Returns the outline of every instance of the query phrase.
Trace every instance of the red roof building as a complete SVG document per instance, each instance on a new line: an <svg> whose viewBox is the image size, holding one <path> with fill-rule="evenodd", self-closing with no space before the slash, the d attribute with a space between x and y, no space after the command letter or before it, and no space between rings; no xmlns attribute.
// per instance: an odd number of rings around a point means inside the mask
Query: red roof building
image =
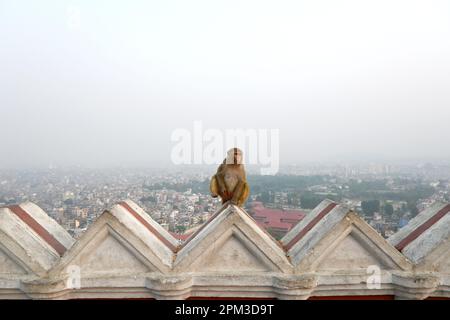
<svg viewBox="0 0 450 320"><path fill-rule="evenodd" d="M298 210L289 210L273 209L264 207L263 202L251 202L251 207L250 212L252 216L255 220L259 226L269 231L269 230L278 234L283 235L288 232L299 222L307 215L303 212Z"/></svg>

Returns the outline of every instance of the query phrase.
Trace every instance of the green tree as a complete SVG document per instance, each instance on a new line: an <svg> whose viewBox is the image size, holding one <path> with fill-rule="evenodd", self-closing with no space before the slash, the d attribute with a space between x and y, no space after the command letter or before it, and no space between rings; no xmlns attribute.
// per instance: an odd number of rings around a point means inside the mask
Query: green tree
<svg viewBox="0 0 450 320"><path fill-rule="evenodd" d="M415 217L419 212L418 208L417 207L415 202L409 201L408 200L407 207L410 212L412 217Z"/></svg>
<svg viewBox="0 0 450 320"><path fill-rule="evenodd" d="M257 198L257 201L260 201L264 203L273 203L274 201L274 194L271 192L267 191L263 191Z"/></svg>
<svg viewBox="0 0 450 320"><path fill-rule="evenodd" d="M372 215L376 212L380 212L380 201L378 200L370 200L368 201L362 201L361 206L364 213L364 214L368 215Z"/></svg>
<svg viewBox="0 0 450 320"><path fill-rule="evenodd" d="M177 225L176 227L175 225L175 232L178 233L182 234L183 233L186 231L186 226L181 225Z"/></svg>
<svg viewBox="0 0 450 320"><path fill-rule="evenodd" d="M325 198L326 197L316 195L311 193L306 193L302 195L301 195L300 199L301 207L304 209L313 209L319 205Z"/></svg>
<svg viewBox="0 0 450 320"><path fill-rule="evenodd" d="M392 216L394 212L394 209L392 204L386 203L384 207L384 213L389 216Z"/></svg>

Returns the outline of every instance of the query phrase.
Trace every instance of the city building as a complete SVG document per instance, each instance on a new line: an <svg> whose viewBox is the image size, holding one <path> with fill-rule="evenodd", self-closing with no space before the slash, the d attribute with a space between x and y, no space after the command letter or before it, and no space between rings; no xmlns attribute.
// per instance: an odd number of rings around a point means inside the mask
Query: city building
<svg viewBox="0 0 450 320"><path fill-rule="evenodd" d="M267 230L276 236L284 236L294 226L305 217L305 213L301 211L297 210L285 210L266 208L262 202L253 201L250 205L251 209L249 211L255 221L263 228Z"/></svg>

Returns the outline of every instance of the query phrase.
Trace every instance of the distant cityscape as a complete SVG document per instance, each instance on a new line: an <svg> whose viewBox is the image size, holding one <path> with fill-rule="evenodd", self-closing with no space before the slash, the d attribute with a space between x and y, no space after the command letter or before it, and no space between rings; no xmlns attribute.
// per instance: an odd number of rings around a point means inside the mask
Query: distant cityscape
<svg viewBox="0 0 450 320"><path fill-rule="evenodd" d="M357 212L386 238L394 233L422 210L439 201L450 201L450 164L417 163L397 165L384 164L348 165L294 165L282 167L277 176L262 176L254 174L249 170L248 180L251 187L251 194L245 208L263 228L279 239L324 199L328 198L345 204ZM75 237L79 237L98 216L114 204L125 199L131 199L140 205L150 216L173 234L181 239L192 233L207 220L220 207L220 201L209 196L209 179L213 171L201 167L191 170L123 169L49 168L29 170L0 170L0 206L4 206L29 201L36 203Z"/></svg>

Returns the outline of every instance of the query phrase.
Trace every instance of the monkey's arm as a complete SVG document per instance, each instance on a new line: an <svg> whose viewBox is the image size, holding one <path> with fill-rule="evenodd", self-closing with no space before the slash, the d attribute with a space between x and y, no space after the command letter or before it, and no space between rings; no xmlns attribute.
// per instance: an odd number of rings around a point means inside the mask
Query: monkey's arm
<svg viewBox="0 0 450 320"><path fill-rule="evenodd" d="M210 186L210 192L213 198L216 198L219 194L219 189L218 182L215 174L211 179Z"/></svg>
<svg viewBox="0 0 450 320"><path fill-rule="evenodd" d="M250 189L248 183L245 182L244 189L241 195L241 196L238 200L238 206L242 206L247 200L250 194Z"/></svg>
<svg viewBox="0 0 450 320"><path fill-rule="evenodd" d="M224 177L223 172L225 168L225 164L221 164L217 170L217 172L212 178L210 184L210 190L211 194L214 198L218 196L219 196L223 199L227 199L229 197L224 180Z"/></svg>
<svg viewBox="0 0 450 320"><path fill-rule="evenodd" d="M219 190L219 193L222 197L227 190L226 187L224 180L224 177L223 172L225 168L225 165L223 164L222 163L219 167L215 176L216 178Z"/></svg>

